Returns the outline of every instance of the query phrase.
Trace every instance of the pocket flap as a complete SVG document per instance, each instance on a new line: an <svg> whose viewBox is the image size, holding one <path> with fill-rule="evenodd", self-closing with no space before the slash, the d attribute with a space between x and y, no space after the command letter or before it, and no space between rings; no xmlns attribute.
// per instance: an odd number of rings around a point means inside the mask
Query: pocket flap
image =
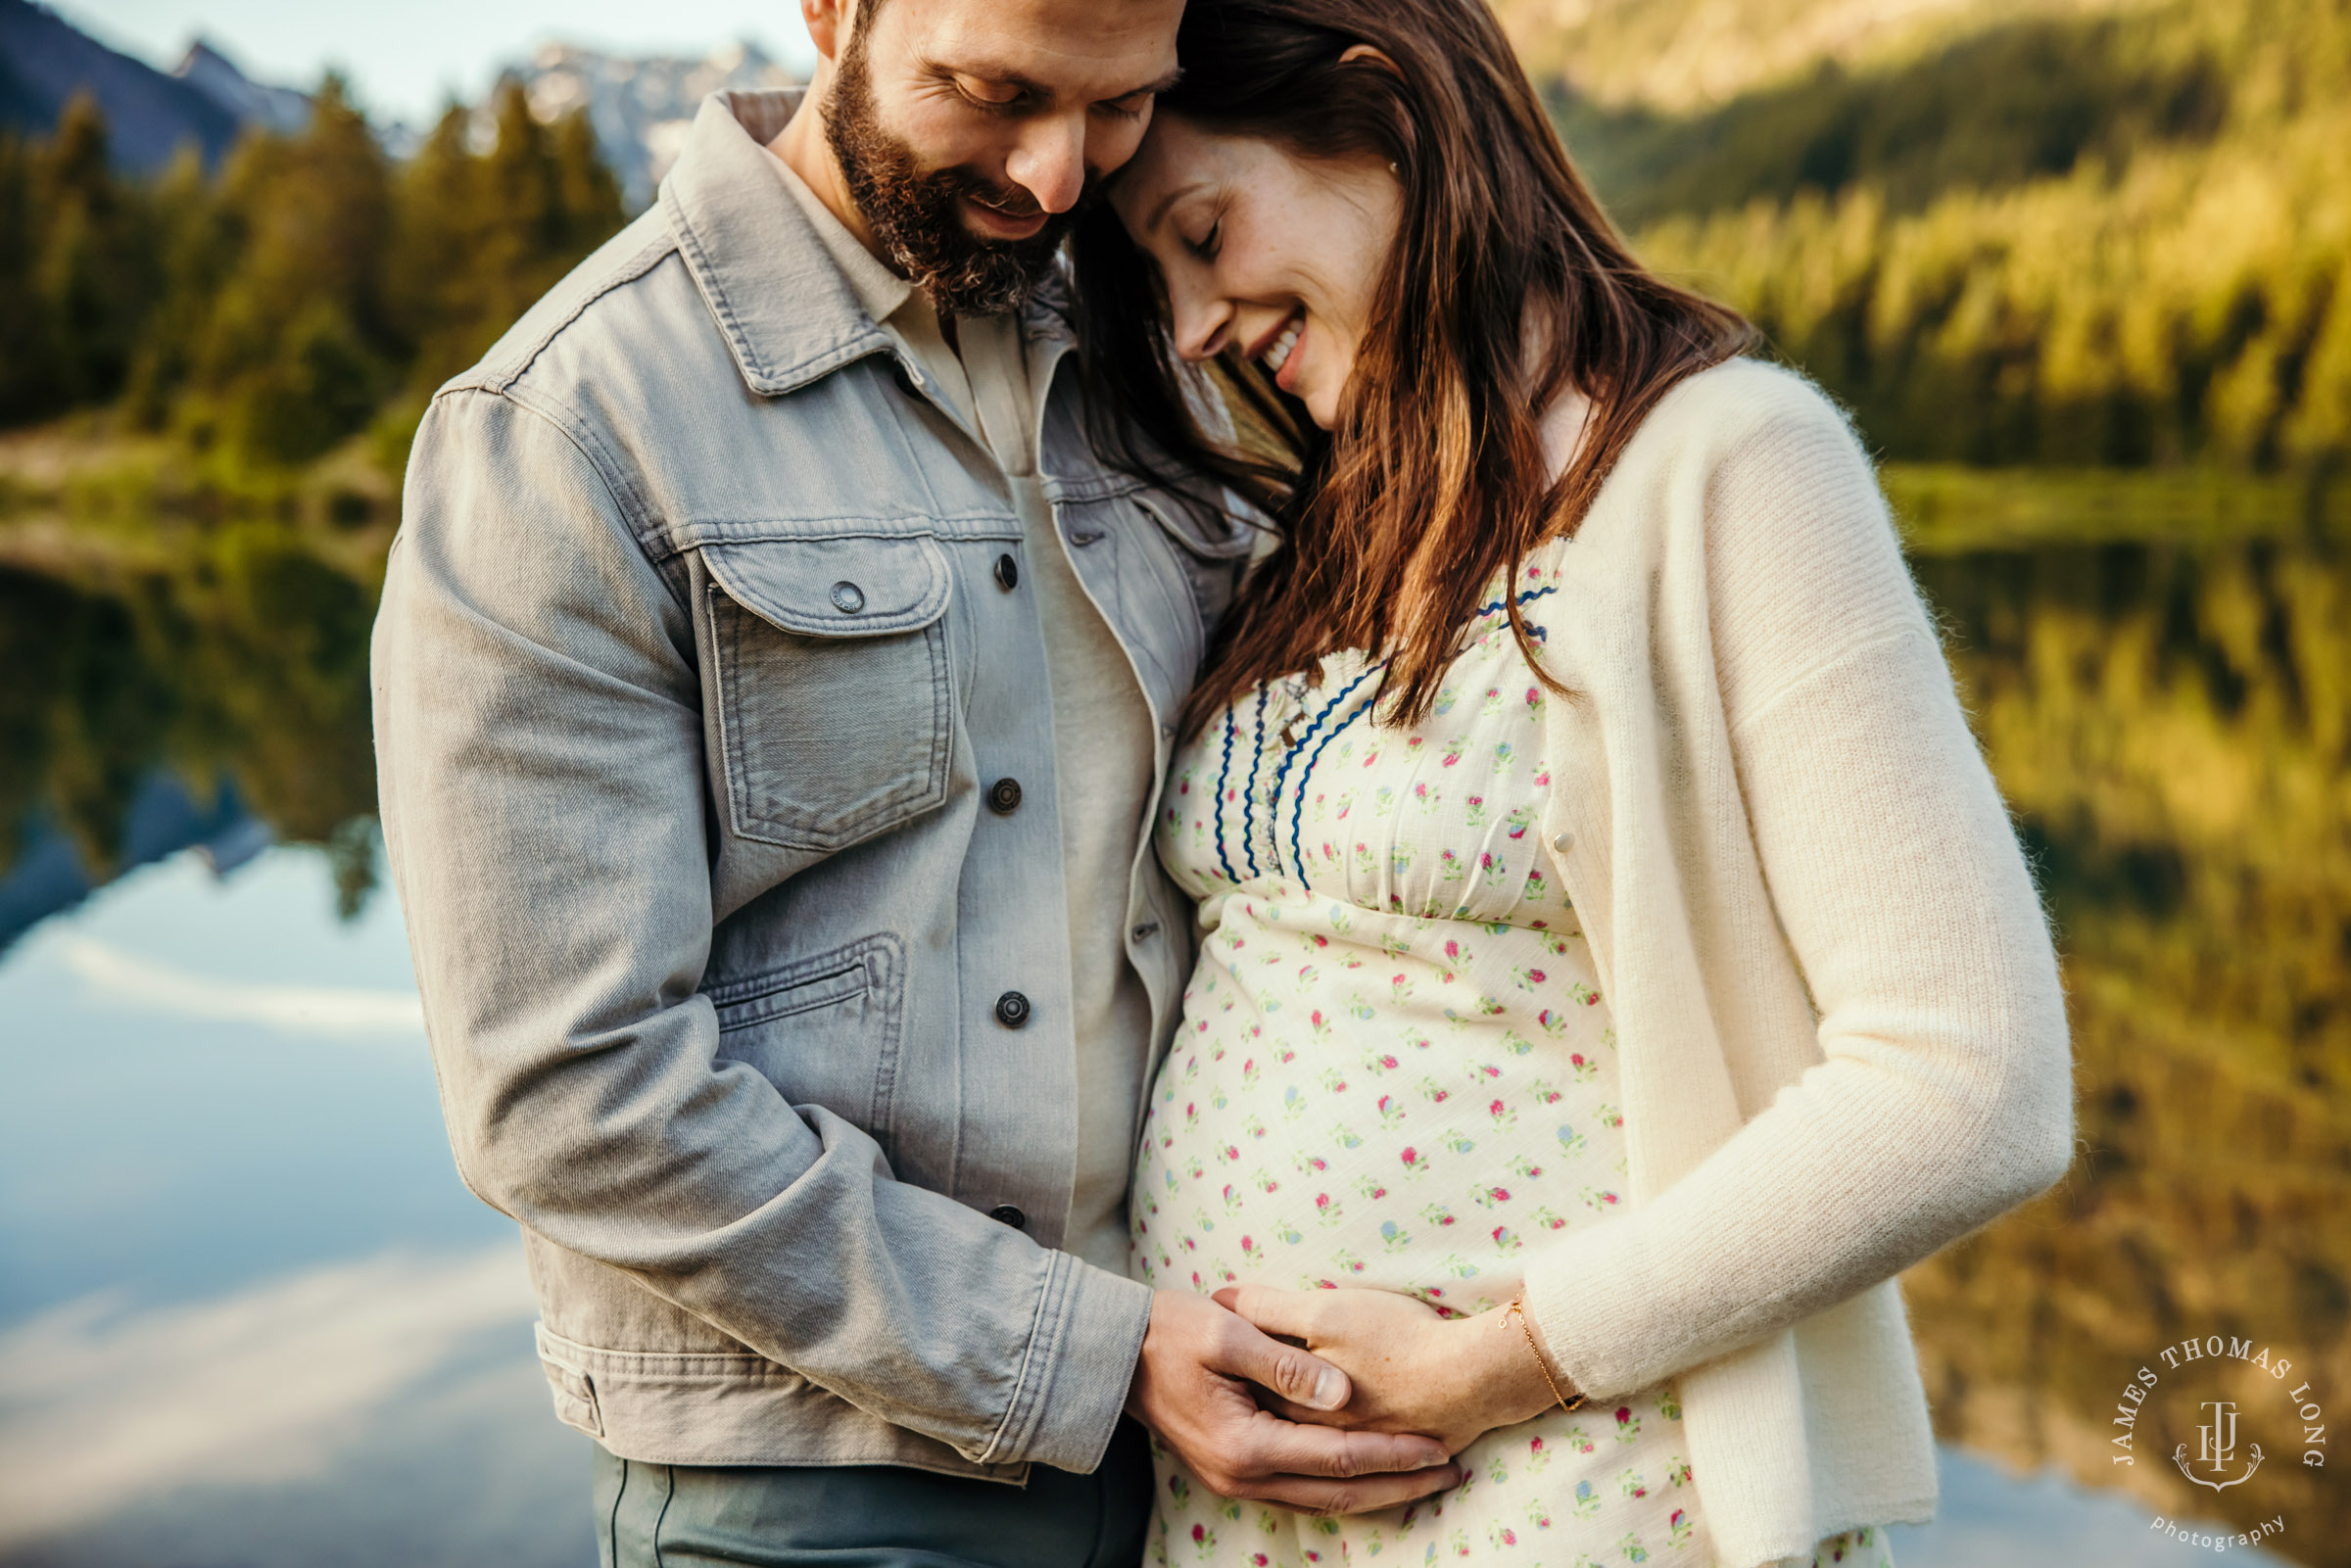
<svg viewBox="0 0 2351 1568"><path fill-rule="evenodd" d="M1219 511L1164 492L1137 494L1134 499L1181 546L1198 555L1220 561L1248 555L1257 545L1257 531ZM1226 497L1237 506L1237 498Z"/></svg>
<svg viewBox="0 0 2351 1568"><path fill-rule="evenodd" d="M777 541L703 546L700 554L713 580L741 606L781 630L806 637L858 638L893 635L928 626L945 612L952 579L943 551L931 537Z"/></svg>

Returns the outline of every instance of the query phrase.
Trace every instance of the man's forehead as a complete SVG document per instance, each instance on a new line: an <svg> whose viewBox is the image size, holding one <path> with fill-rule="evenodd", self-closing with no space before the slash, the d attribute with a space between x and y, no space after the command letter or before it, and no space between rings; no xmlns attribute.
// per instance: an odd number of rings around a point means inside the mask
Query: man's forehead
<svg viewBox="0 0 2351 1568"><path fill-rule="evenodd" d="M1155 84L1176 68L1176 34L1183 10L1182 0L889 0L881 22L898 12L905 40L926 64L994 79L1022 81L1060 95L1116 96Z"/></svg>

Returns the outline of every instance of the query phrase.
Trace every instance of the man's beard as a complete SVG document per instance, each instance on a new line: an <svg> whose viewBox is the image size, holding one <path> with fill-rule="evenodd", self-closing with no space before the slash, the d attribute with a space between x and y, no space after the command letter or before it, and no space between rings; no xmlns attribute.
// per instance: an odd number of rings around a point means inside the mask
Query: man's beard
<svg viewBox="0 0 2351 1568"><path fill-rule="evenodd" d="M1077 211L1049 215L1038 233L1019 241L986 241L972 234L961 217L961 200L968 196L1016 217L1036 212L1036 204L1025 191L1000 189L964 166L924 173L910 146L882 126L874 102L862 36L854 35L841 57L825 124L826 135L850 196L889 261L905 276L928 291L941 315L996 315L1018 309L1053 268L1055 254L1077 217Z"/></svg>

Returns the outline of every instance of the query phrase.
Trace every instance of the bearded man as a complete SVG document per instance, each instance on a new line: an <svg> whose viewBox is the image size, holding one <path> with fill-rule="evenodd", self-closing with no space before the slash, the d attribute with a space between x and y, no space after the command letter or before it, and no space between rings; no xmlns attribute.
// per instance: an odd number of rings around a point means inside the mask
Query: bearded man
<svg viewBox="0 0 2351 1568"><path fill-rule="evenodd" d="M1258 1409L1252 1382L1322 1410L1345 1402L1344 1376L1202 1299L1128 1281L1124 1204L1143 1087L1176 1018L1190 925L1144 844L1177 710L1250 544L1226 519L1109 466L1089 449L1055 258L1071 214L1134 150L1174 61L1178 0L801 0L823 65L807 94L723 95L705 104L656 204L438 394L417 437L373 649L381 804L456 1164L472 1191L520 1222L543 1315L537 1341L559 1418L593 1437L602 1562L1082 1565L1137 1560L1151 1472L1137 1416L1193 1463L1265 1497L1320 1507L1379 1506L1428 1490L1433 1443L1289 1424Z"/></svg>

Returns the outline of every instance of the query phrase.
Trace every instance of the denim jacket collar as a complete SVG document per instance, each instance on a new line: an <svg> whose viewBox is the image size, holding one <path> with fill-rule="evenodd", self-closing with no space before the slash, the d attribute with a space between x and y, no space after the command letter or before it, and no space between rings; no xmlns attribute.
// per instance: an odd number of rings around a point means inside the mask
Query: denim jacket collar
<svg viewBox="0 0 2351 1568"><path fill-rule="evenodd" d="M776 91L715 93L703 101L680 158L660 188L659 203L677 238L679 251L750 391L765 396L789 395L868 355L890 351L892 341L864 309L798 207L776 179L765 145L783 130L805 94L800 88ZM1055 277L1039 290L1024 312L1033 374L1049 369L1075 342L1062 279Z"/></svg>

